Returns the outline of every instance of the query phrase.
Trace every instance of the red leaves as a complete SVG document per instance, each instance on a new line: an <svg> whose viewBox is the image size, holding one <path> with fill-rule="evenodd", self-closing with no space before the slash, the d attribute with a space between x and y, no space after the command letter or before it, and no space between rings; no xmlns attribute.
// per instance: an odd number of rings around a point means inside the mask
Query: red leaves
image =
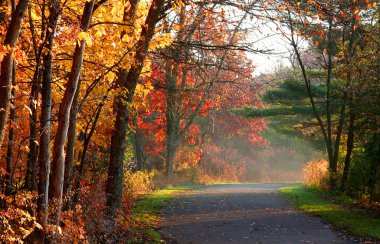
<svg viewBox="0 0 380 244"><path fill-rule="evenodd" d="M85 184L85 180L83 178L80 182L80 186L82 186L82 188Z"/></svg>

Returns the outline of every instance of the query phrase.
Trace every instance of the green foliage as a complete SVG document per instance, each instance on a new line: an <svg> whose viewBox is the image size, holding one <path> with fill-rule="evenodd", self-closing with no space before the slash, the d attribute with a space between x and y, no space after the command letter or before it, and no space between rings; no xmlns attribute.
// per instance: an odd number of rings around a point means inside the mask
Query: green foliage
<svg viewBox="0 0 380 244"><path fill-rule="evenodd" d="M319 192L308 189L300 184L296 186L281 188L280 192L284 194L291 202L296 207L308 213L321 217L335 226L339 228L343 228L353 235L361 237L369 237L377 239L380 239L380 219L371 216L363 210L355 209L350 206L340 205L331 202L325 198L322 198Z"/></svg>
<svg viewBox="0 0 380 244"><path fill-rule="evenodd" d="M373 135L368 141L363 148L357 148L355 151L355 155L352 161L352 165L350 169L348 182L346 192L352 196L364 200L369 200L366 198L370 198L370 200L379 200L380 198L380 142L380 137L377 135Z"/></svg>
<svg viewBox="0 0 380 244"><path fill-rule="evenodd" d="M285 104L309 104L308 97L305 85L296 75L291 75L284 80L280 82L277 88L267 91L262 97L263 101L267 102ZM312 83L312 90L314 97L323 97L326 92L326 87L324 83ZM320 76L320 71L314 71L310 71L312 75L316 77Z"/></svg>

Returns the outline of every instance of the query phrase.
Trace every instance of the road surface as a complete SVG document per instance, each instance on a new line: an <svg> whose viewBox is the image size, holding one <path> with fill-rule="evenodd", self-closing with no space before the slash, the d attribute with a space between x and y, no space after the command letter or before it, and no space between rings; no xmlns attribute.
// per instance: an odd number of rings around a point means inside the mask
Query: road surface
<svg viewBox="0 0 380 244"><path fill-rule="evenodd" d="M291 207L287 200L276 189L287 185L283 184L232 184L230 185L216 185L181 193L163 208L160 215L159 228L167 243L216 243L220 244L225 243L324 243L356 243L352 240L335 231L327 224L318 218L307 215Z"/></svg>

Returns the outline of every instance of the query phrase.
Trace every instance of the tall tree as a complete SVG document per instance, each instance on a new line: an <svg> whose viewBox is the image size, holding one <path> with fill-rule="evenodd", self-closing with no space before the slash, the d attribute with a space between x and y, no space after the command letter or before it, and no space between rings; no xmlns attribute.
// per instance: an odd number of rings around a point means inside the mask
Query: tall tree
<svg viewBox="0 0 380 244"><path fill-rule="evenodd" d="M79 90L78 83L80 77L86 40L82 39L78 44L77 42L72 61L72 65L69 78L59 111L58 119L59 121L57 131L54 142L52 164L52 173L51 186L49 194L49 198L58 201L58 205L55 218L57 225L60 221L60 216L63 193L64 171L64 149L69 125L70 115L70 111L77 88ZM86 1L81 20L81 30L84 32L88 31L91 21L95 0L90 1Z"/></svg>
<svg viewBox="0 0 380 244"><path fill-rule="evenodd" d="M49 194L50 172L50 145L51 129L52 107L52 50L54 46L55 33L57 28L57 24L61 11L60 4L60 0L49 0L49 16L46 22L46 26L42 31L46 31L45 37L46 39L46 47L47 52L43 55L42 78L41 101L40 128L40 136L39 169L38 174L39 178L38 187L37 217L42 226L44 231L47 225L48 213L48 200ZM43 12L42 18L44 18L45 13ZM44 239L44 232L42 232L42 236Z"/></svg>
<svg viewBox="0 0 380 244"><path fill-rule="evenodd" d="M10 91L12 76L13 59L12 56L13 52L12 48L14 48L19 37L22 22L26 12L29 1L27 0L20 0L17 4L16 8L12 13L11 20L7 30L3 44L4 46L8 46L10 48L6 55L3 58L1 62L0 79L0 147L3 140L7 117L8 116Z"/></svg>
<svg viewBox="0 0 380 244"><path fill-rule="evenodd" d="M126 137L130 120L130 114L126 106L131 103L148 50L150 43L155 32L156 24L158 23L160 15L163 14L165 0L153 0L143 27L139 40L136 44L136 52L133 65L128 71L124 69L120 71L117 83L118 85L127 91L127 96L119 95L115 98L115 106L116 120L114 125L114 129L112 133L110 149L110 160L108 172L108 176L106 186L106 191L108 211L111 218L115 215L117 209L121 206L122 198L122 193L124 173L123 164L123 158L126 142Z"/></svg>

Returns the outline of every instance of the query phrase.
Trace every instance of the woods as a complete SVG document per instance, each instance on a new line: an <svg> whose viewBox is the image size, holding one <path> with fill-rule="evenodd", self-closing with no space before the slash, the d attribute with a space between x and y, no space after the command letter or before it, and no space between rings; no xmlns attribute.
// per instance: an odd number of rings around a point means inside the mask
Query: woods
<svg viewBox="0 0 380 244"><path fill-rule="evenodd" d="M238 181L257 180L252 176L260 165L247 156L254 148L259 153L269 149L269 141L263 134L269 122L263 114L270 104L302 107L307 110L302 131L313 130L323 143L323 153L329 161L328 190L355 197L368 194L370 202L378 201L380 196L379 83L380 72L379 35L379 8L376 1L259 1L95 0L82 1L40 0L0 0L0 212L0 242L89 242L93 243L133 241L133 229L137 225L131 213L140 187L147 191L160 185L175 184L183 179L198 183L208 183L218 180ZM254 77L255 64L246 53L268 53L265 49L252 46L255 41L248 30L254 27L263 28L262 20L271 23L292 48L292 69L283 69L286 78L277 83L270 79L271 89L265 88L265 76ZM265 99L269 94L283 94L288 100ZM249 153L241 157L243 147ZM236 111L243 108L249 113ZM260 116L253 113L260 109Z"/></svg>

